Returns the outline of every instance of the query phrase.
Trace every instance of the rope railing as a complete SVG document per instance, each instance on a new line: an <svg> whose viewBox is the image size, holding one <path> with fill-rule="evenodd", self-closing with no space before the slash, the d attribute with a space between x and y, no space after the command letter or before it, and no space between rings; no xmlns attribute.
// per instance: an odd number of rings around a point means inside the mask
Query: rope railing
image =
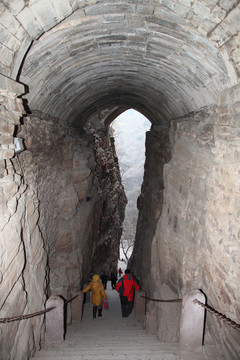
<svg viewBox="0 0 240 360"><path fill-rule="evenodd" d="M5 318L0 318L0 323L6 323L16 321L22 320L37 316L42 315L56 308L55 306L48 308L44 310L33 313L30 314L17 316Z"/></svg>
<svg viewBox="0 0 240 360"><path fill-rule="evenodd" d="M239 332L240 330L240 324L239 324L227 317L223 314L217 311L211 307L200 302L199 300L195 299L193 302L198 304L203 307L208 311L217 317L221 320L225 322L235 329L237 329ZM151 301L164 303L171 302L182 302L182 299L174 299L166 300L150 298L150 297L141 295L143 296L140 297L147 299Z"/></svg>
<svg viewBox="0 0 240 360"><path fill-rule="evenodd" d="M232 327L237 330L240 331L240 324L237 323L229 318L228 318L223 314L217 311L211 307L207 305L203 304L203 303L196 299L193 302L198 304L203 307L212 314L214 315L221 320L227 323Z"/></svg>
<svg viewBox="0 0 240 360"><path fill-rule="evenodd" d="M165 300L159 299L155 299L145 296L140 296L143 298L147 299L151 301L160 302L164 302L162 303L167 302L182 302L182 299L173 299Z"/></svg>
<svg viewBox="0 0 240 360"><path fill-rule="evenodd" d="M28 319L33 317L42 315L56 308L56 306L54 306L49 308L48 308L44 310L33 313L30 314L17 316L4 318L0 318L0 323L6 323L10 322L23 320ZM66 304L72 301L80 295L78 294L67 300L65 302Z"/></svg>
<svg viewBox="0 0 240 360"><path fill-rule="evenodd" d="M70 299L65 301L66 304L73 301L73 300L79 296L79 294L77 294L71 298Z"/></svg>

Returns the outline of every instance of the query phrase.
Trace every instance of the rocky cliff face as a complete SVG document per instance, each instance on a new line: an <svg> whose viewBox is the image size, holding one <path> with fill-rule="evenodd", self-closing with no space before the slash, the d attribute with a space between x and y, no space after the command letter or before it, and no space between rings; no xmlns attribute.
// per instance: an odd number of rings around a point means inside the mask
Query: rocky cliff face
<svg viewBox="0 0 240 360"><path fill-rule="evenodd" d="M1 98L1 128L0 135L1 139L0 174L0 261L1 268L0 275L1 294L0 301L1 318L6 318L24 315L44 309L46 297L45 291L46 287L46 272L47 254L39 225L39 203L36 188L36 183L32 181L27 183L20 165L19 156L15 154L13 140L15 130L19 125L19 119L24 113L22 100L16 96L23 92L23 86L9 79L0 76ZM40 341L43 317L38 316L27 320L10 322L0 324L0 358L5 360L12 359L24 359L34 352Z"/></svg>
<svg viewBox="0 0 240 360"><path fill-rule="evenodd" d="M0 182L1 198L1 213L0 224L2 233L0 246L4 249L1 255L2 269L0 275L2 293L1 300L1 317L7 317L36 312L44 309L46 298L51 295L61 295L67 300L88 281L91 272L100 272L104 269L110 271L117 266L120 239L126 201L120 178L118 165L113 143L108 140L107 128L101 125L101 129L96 129L97 123L89 128L89 133L81 136L74 130L61 125L58 120L38 112L24 118L24 123L18 127L18 136L24 139L25 150L13 158L7 165L7 172ZM1 346L4 352L0 355L5 359L24 359L28 354L32 354L39 345L43 327L43 318L38 316L30 320L1 325ZM3 242L9 246L3 248Z"/></svg>
<svg viewBox="0 0 240 360"><path fill-rule="evenodd" d="M122 225L124 217L125 208L127 201L121 180L117 156L115 151L114 138L112 137L108 138L108 129L97 117L89 121L86 127L86 131L94 136L95 146L96 168L96 175L99 185L99 193L101 194L102 204L101 222L99 228L99 236L95 245L95 250L92 265L92 272L99 273L105 270L109 275L111 271L117 271L117 267L119 255L120 240L122 233Z"/></svg>
<svg viewBox="0 0 240 360"><path fill-rule="evenodd" d="M27 150L21 153L19 159L26 183L34 183L36 187L36 192L39 202L39 224L48 256L49 275L47 295L61 295L67 298L79 288L84 274L90 271L90 265L87 259L91 258L94 240L97 235L96 227L99 220L93 217L94 212L100 205L96 187L93 186L93 182L95 163L93 150L88 145L88 141L81 139L79 135L63 127L54 119L48 118L45 114L32 114L30 119L26 119L20 135L25 139L25 145ZM94 226L88 225L89 218L94 218ZM91 192L92 201L88 203L87 198Z"/></svg>
<svg viewBox="0 0 240 360"><path fill-rule="evenodd" d="M148 136L144 183L139 201L140 212L136 238L136 247L133 254L134 271L141 281L149 296L158 299L173 299L180 298L196 289L201 289L206 296L209 305L237 322L239 311L239 283L238 279L239 265L234 257L235 251L239 250L239 229L231 220L239 215L239 204L235 203L240 190L235 180L239 174L236 124L238 118L239 86L224 93L218 107L210 106L173 121L168 134L163 128L152 129ZM148 331L155 333L161 341L179 341L179 323L181 311L178 303L157 303L149 301L148 306L146 323ZM205 343L214 343L221 348L226 359L239 359L239 333L222 322L218 322L212 314L206 313Z"/></svg>
<svg viewBox="0 0 240 360"><path fill-rule="evenodd" d="M119 244L126 200L120 178L118 165L113 142L108 141L108 132L104 125L99 126L97 121L88 126L88 133L82 137L74 130L63 127L56 120L36 112L30 119L26 119L25 124L20 135L24 138L27 150L22 153L20 158L21 166L28 183L35 182L37 195L39 200L39 209L40 215L39 224L48 254L49 277L48 290L49 295L57 294L68 298L74 294L89 277L91 272L111 271L117 267Z"/></svg>

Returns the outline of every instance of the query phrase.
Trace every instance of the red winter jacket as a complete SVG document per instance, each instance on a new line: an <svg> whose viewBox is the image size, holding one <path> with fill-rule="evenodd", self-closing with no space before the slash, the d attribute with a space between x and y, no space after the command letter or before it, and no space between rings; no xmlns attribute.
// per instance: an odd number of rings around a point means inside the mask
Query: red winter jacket
<svg viewBox="0 0 240 360"><path fill-rule="evenodd" d="M140 288L138 284L133 280L133 276L130 274L125 274L119 281L117 284L115 289L119 292L119 289L122 285L122 280L123 278L123 283L124 289L123 296L127 296L128 297L128 301L132 301L134 297L134 290L137 290L137 292Z"/></svg>

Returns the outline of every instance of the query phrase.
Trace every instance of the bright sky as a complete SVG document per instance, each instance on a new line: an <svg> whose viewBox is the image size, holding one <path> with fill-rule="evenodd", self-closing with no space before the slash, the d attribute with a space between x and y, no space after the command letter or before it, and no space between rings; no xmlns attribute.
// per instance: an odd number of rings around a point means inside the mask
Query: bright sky
<svg viewBox="0 0 240 360"><path fill-rule="evenodd" d="M112 128L114 129L115 144L118 158L119 158L120 168L127 169L123 176L123 180L125 191L128 197L128 190L132 191L133 180L134 180L135 188L137 187L140 189L142 182L145 158L145 137L146 131L150 130L151 124L148 119L138 112L132 109L126 111L116 118L112 124ZM129 183L130 189L126 188Z"/></svg>
<svg viewBox="0 0 240 360"><path fill-rule="evenodd" d="M120 167L120 169L124 169L124 173L122 177L124 188L128 201L125 212L125 220L123 224L124 230L128 229L126 219L129 216L131 220L131 214L137 214L138 210L136 205L138 196L139 196L143 179L145 156L145 141L146 131L150 130L151 124L148 119L138 112L132 109L130 109L118 116L111 125L114 131L115 145ZM125 270L126 266L125 262L119 261L118 266ZM120 246L120 259L124 258L123 252Z"/></svg>

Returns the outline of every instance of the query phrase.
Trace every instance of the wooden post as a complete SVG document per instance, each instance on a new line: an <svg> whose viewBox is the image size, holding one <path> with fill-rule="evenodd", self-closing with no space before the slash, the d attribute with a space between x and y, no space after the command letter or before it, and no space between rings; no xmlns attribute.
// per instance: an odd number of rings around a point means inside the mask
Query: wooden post
<svg viewBox="0 0 240 360"><path fill-rule="evenodd" d="M198 304L194 302L194 298L205 304L206 300L204 294L198 290L196 290L183 297L181 318L180 325L180 346L182 350L186 349L199 350L203 344L203 337L205 314L205 309Z"/></svg>
<svg viewBox="0 0 240 360"><path fill-rule="evenodd" d="M58 296L52 296L47 300L46 304L46 308L50 307L55 306L56 308L46 313L46 330L45 339L46 341L57 342L62 342L64 339L64 300Z"/></svg>

